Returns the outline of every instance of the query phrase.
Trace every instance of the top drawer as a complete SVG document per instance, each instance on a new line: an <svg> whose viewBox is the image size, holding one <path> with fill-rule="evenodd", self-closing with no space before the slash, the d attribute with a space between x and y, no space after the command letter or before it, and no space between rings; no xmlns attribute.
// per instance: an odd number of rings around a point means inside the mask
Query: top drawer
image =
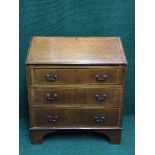
<svg viewBox="0 0 155 155"><path fill-rule="evenodd" d="M32 83L37 84L41 84L39 85L46 84L50 85L61 84L121 84L122 82L122 69L120 68L75 68L68 68L64 69L58 68L33 68L33 78Z"/></svg>

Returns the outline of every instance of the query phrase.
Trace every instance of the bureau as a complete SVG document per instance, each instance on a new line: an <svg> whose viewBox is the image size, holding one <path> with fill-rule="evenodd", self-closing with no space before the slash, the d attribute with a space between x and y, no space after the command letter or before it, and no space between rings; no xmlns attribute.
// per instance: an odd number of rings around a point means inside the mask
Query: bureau
<svg viewBox="0 0 155 155"><path fill-rule="evenodd" d="M32 37L29 48L26 61L27 84L29 107L30 125L31 141L33 144L37 144L41 143L43 138L47 133L51 133L58 130L75 129L90 129L107 136L110 142L116 144L120 143L121 135L123 102L125 87L125 76L127 68L127 63L121 41L119 37L41 37Z"/></svg>

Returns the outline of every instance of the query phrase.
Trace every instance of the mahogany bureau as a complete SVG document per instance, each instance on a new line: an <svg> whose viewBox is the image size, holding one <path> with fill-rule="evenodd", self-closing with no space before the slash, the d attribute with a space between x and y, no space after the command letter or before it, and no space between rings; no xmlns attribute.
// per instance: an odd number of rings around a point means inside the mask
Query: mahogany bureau
<svg viewBox="0 0 155 155"><path fill-rule="evenodd" d="M90 129L108 136L111 143L120 143L122 124L122 117L123 101L125 82L125 74L127 67L127 63L121 41L119 37L32 37L26 61L27 81L28 96L29 102L30 126L31 140L33 144L41 143L44 136L48 133L63 129Z"/></svg>

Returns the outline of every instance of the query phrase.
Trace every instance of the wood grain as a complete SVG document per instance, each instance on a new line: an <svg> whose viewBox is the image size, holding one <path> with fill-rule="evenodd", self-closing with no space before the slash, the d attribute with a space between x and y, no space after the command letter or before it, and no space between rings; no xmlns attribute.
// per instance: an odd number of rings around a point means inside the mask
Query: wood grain
<svg viewBox="0 0 155 155"><path fill-rule="evenodd" d="M119 37L33 37L27 58L26 63L27 64L72 64L70 65L77 64L95 64L99 65L99 64L103 65L105 64L107 65L112 64L116 65L117 64L122 64L126 65L127 63L122 45Z"/></svg>
<svg viewBox="0 0 155 155"><path fill-rule="evenodd" d="M63 108L58 108L60 109L54 108L34 108L32 109L33 117L33 127L80 127L102 127L109 127L113 126L118 127L119 121L119 117L120 109L112 108L108 109L102 108L88 108L83 109L77 108L76 109L72 108L67 108L69 109ZM48 121L48 116L57 116L59 117L57 121L53 123ZM96 121L94 117L97 116L103 116L106 118L101 122L96 122Z"/></svg>
<svg viewBox="0 0 155 155"><path fill-rule="evenodd" d="M120 143L122 121L123 107L124 106L123 101L125 90L125 76L127 67L127 63L121 41L119 37L45 37L33 37L28 52L26 61L28 97L29 102L30 124L32 143L40 143L45 135L58 129L95 129L100 133L106 134L109 138L111 143ZM100 98L96 97L97 94Z"/></svg>
<svg viewBox="0 0 155 155"><path fill-rule="evenodd" d="M34 83L39 85L44 84L52 85L59 84L87 84L85 83L94 84L121 84L122 82L121 75L122 69L117 68L113 67L110 68L106 68L98 69L97 68L93 69L92 68L86 69L82 68L62 69L44 68L43 69L39 68L33 68L34 76ZM46 77L47 73L48 75L57 74L58 76L58 78L54 81L48 81L47 82ZM107 77L105 80L101 81L100 81L96 79L96 75L107 75Z"/></svg>
<svg viewBox="0 0 155 155"><path fill-rule="evenodd" d="M70 87L64 86L66 87L43 87L31 88L30 93L31 91L31 106L34 107L59 107L63 106L65 107L72 106L76 107L81 106L90 107L88 106L111 107L117 107L122 106L122 97L123 89L121 88L109 86L108 87L92 86L94 87L85 86L78 88L80 87ZM96 95L100 95L102 98L102 95L105 95L103 101L98 101L98 99L96 96ZM58 96L52 100L49 100L47 94L50 94L51 97L55 94Z"/></svg>

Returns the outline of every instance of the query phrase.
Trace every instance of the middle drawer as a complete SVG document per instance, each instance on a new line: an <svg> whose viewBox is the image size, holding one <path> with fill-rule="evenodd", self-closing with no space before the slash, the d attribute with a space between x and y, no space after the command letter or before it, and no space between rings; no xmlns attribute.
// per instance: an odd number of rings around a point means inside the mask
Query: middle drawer
<svg viewBox="0 0 155 155"><path fill-rule="evenodd" d="M123 91L121 87L111 87L113 86L103 87L98 86L90 87L80 87L80 89L77 85L77 87L52 87L39 87L31 88L30 92L31 98L31 106L34 107L45 107L64 106L90 106L95 106L114 107L119 107L122 103L122 95Z"/></svg>

